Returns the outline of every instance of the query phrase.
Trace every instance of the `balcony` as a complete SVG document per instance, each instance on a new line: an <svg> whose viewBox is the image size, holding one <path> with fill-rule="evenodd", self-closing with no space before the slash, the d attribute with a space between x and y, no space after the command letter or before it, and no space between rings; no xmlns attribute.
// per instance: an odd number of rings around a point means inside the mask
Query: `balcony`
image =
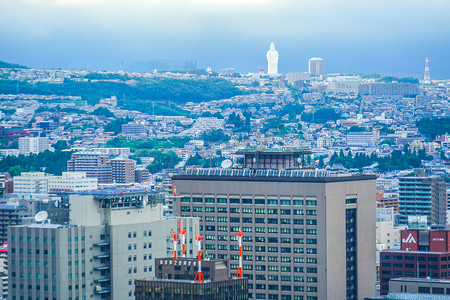
<svg viewBox="0 0 450 300"><path fill-rule="evenodd" d="M95 243L92 245L99 247L111 245L110 244L109 242L98 242L100 243Z"/></svg>
<svg viewBox="0 0 450 300"><path fill-rule="evenodd" d="M110 280L110 278L102 278L98 279L95 279L92 281L96 282L100 282L98 283L105 282L109 282Z"/></svg>
<svg viewBox="0 0 450 300"><path fill-rule="evenodd" d="M111 256L108 254L103 254L101 255L95 255L94 258L97 259L108 258Z"/></svg>
<svg viewBox="0 0 450 300"><path fill-rule="evenodd" d="M108 266L101 266L99 267L94 267L94 270L99 271L108 270L111 268Z"/></svg>

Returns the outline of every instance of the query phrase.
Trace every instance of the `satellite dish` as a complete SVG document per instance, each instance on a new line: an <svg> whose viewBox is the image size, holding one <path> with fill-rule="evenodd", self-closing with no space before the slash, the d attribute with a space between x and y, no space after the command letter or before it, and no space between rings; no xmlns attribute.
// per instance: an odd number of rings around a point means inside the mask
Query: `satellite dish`
<svg viewBox="0 0 450 300"><path fill-rule="evenodd" d="M231 167L233 163L230 159L225 159L227 160L222 161L221 166L222 168L227 169Z"/></svg>
<svg viewBox="0 0 450 300"><path fill-rule="evenodd" d="M297 158L297 161L300 165L302 163L302 159L301 158Z"/></svg>
<svg viewBox="0 0 450 300"><path fill-rule="evenodd" d="M43 222L47 219L48 215L49 214L45 211L42 211L38 212L35 216L35 221L38 222Z"/></svg>

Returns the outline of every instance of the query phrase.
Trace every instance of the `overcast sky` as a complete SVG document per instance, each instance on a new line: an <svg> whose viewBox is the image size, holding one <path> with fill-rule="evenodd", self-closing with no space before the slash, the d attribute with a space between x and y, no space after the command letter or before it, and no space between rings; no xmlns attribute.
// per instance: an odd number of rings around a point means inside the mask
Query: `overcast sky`
<svg viewBox="0 0 450 300"><path fill-rule="evenodd" d="M314 55L325 59L325 72L330 73L349 73L378 72L403 75L412 74L423 75L425 56L430 56L430 73L432 78L450 78L450 0L229 0L0 0L0 60L37 67L52 68L78 68L119 70L121 66L152 59L181 59L196 60L201 68L211 67L215 70L225 67L233 67L240 72L256 72L260 66L267 69L266 53L273 40L279 53L279 73L307 71L307 60Z"/></svg>

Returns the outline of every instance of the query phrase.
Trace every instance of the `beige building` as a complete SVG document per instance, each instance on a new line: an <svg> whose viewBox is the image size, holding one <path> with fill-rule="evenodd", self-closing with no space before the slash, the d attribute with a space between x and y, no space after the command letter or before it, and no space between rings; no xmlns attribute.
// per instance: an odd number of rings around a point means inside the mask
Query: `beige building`
<svg viewBox="0 0 450 300"><path fill-rule="evenodd" d="M145 190L100 190L92 192L70 196L70 225L49 224L45 222L30 225L14 226L8 228L8 246L11 252L8 258L10 299L114 299L121 300L134 299L135 280L155 276L154 257L168 257L174 254L170 232L178 230L179 218L163 219L162 203L151 202ZM192 257L195 248L193 243L195 223L199 221L194 218L184 218L180 224L187 230L186 245L188 257Z"/></svg>
<svg viewBox="0 0 450 300"><path fill-rule="evenodd" d="M235 238L237 231L243 231L243 273L249 280L249 294L251 299L306 299L310 300L325 299L331 300L354 299L360 300L375 294L375 193L375 176L363 175L334 177L322 170L199 169L190 169L186 174L171 177L179 198L176 209L178 215L199 217L205 239L204 246L210 257L229 260L232 271L238 267L238 250ZM271 159L278 161L275 153Z"/></svg>

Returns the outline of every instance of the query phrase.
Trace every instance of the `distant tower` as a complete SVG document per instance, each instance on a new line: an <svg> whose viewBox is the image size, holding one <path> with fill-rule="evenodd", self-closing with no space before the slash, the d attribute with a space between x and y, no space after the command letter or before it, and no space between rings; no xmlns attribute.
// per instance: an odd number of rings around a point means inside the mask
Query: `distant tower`
<svg viewBox="0 0 450 300"><path fill-rule="evenodd" d="M314 57L308 61L308 70L309 74L316 75L325 75L324 72L324 61L322 58Z"/></svg>
<svg viewBox="0 0 450 300"><path fill-rule="evenodd" d="M431 83L429 71L429 61L428 56L426 56L426 60L424 76L424 82L425 84L429 84Z"/></svg>

